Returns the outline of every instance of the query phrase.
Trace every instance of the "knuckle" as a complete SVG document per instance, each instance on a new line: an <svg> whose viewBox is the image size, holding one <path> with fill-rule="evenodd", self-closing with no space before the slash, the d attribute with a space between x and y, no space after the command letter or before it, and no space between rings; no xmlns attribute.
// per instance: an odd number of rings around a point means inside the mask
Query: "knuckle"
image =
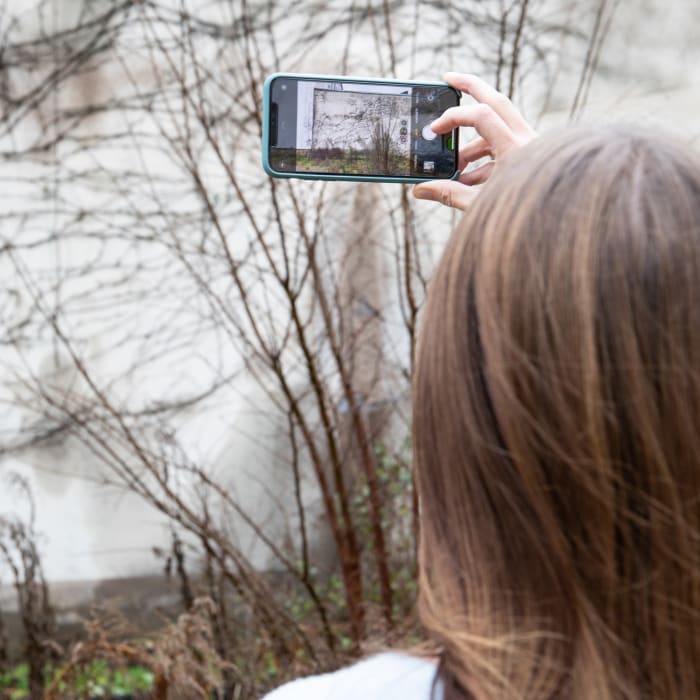
<svg viewBox="0 0 700 700"><path fill-rule="evenodd" d="M528 133L526 134L515 135L511 142L514 147L521 147L526 145L536 138L532 134Z"/></svg>
<svg viewBox="0 0 700 700"><path fill-rule="evenodd" d="M512 102L505 94L498 92L497 91L492 101L495 106L500 107L507 107L511 106Z"/></svg>
<svg viewBox="0 0 700 700"><path fill-rule="evenodd" d="M493 117L494 113L493 109L487 104L482 103L474 106L474 113L475 121L480 122L489 120Z"/></svg>
<svg viewBox="0 0 700 700"><path fill-rule="evenodd" d="M440 200L443 205L450 207L454 207L454 194L451 188L444 188L440 194Z"/></svg>

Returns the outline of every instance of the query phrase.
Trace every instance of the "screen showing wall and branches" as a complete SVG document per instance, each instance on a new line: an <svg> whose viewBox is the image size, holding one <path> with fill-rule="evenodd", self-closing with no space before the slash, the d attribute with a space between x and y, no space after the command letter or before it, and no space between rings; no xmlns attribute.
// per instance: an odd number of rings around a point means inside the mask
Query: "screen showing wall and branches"
<svg viewBox="0 0 700 700"><path fill-rule="evenodd" d="M298 149L296 163L297 171L371 175L410 175L410 142L408 137L411 117L411 96L406 94L374 94L362 92L349 92L314 87L313 92L313 115L310 121L310 128L304 144L311 147Z"/></svg>

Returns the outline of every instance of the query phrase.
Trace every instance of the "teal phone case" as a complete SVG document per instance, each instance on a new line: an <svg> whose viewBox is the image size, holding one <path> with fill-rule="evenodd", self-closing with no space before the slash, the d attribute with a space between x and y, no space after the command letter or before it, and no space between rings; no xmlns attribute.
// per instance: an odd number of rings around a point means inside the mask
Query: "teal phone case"
<svg viewBox="0 0 700 700"><path fill-rule="evenodd" d="M324 81L340 81L350 83L373 83L378 84L399 82L403 84L422 86L451 87L447 83L426 81L406 81L388 80L373 78L353 77L332 75L284 73L278 72L268 76L265 81L263 91L262 160L263 169L271 176L278 178L289 178L319 180L365 181L395 183L416 183L430 181L438 179L450 179L455 180L460 174L458 169L451 178L437 178L402 176L393 177L358 175L291 173L277 171L272 168L269 161L269 130L271 97L270 93L272 81L278 77L297 78ZM458 150L458 131L455 129L455 149ZM452 88L460 98L462 93Z"/></svg>

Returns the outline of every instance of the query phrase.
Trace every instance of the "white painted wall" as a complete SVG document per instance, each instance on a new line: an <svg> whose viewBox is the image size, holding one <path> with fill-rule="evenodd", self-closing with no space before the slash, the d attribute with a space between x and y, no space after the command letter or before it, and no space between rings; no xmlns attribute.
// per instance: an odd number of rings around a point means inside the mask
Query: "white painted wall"
<svg viewBox="0 0 700 700"><path fill-rule="evenodd" d="M142 501L104 483L109 475L78 441L71 439L0 458L0 478L17 471L31 483L37 505L37 529L41 532L46 571L50 580L87 580L153 573L160 569L151 548L168 546L163 520ZM697 141L700 137L700 73L696 70L700 62L700 5L681 1L641 0L636 3L622 3L603 54L598 77L594 80L585 120L596 122L621 117L661 127ZM291 516L288 509L289 477L282 469L286 443L278 438L275 409L242 370L231 392L200 413L183 413L177 435L185 448L224 477L243 504L255 504L260 520L284 537L285 523ZM142 376L119 385L121 395L149 402L206 381L206 343L192 356L173 353L165 363L147 368L147 383ZM166 156L153 150L146 163L132 161L133 154L102 150L94 153L103 166L89 190L78 188L73 193L75 200L92 204L100 196L108 212L113 205L108 187L100 190L100 177L108 184L110 168L145 167L162 174L170 168ZM12 349L0 347L3 375L0 384L0 430L7 441L31 418L31 411L18 410L16 398L23 392L13 377L22 364ZM107 377L119 376L118 367L128 365L139 348L112 345L120 332L103 319L93 320L95 327L87 333L85 348L97 355ZM87 391L50 343L27 349L26 359L43 382L74 386L76 391ZM45 162L2 163L2 208L34 206L27 198L33 172ZM565 123L577 76L565 67L552 97L552 107L539 124L543 130ZM60 241L31 259L33 265L51 270L58 258L64 263L87 258L94 252L82 242ZM317 72L326 70L337 55L337 43L310 51L295 68ZM231 524L241 546L261 568L268 564L269 556L243 524ZM14 271L6 264L0 271L6 287L3 314L19 314L29 300L22 293L12 294ZM132 309L133 316L119 321L143 329L161 321L165 308ZM446 235L451 215L428 204L422 214L431 222L437 238ZM102 66L96 86L124 81L124 66ZM0 512L7 514L23 507L12 490L0 488ZM399 65L399 76L436 79L437 66L422 65L413 74L409 66ZM32 220L38 237L43 225L55 228L62 215L59 209ZM60 4L60 20L69 24L79 2ZM257 174L257 153L252 153L236 165ZM408 350L397 335L386 343L398 356ZM168 201L173 214L188 208L173 193ZM0 235L0 245L28 232L4 230ZM380 72L366 51L364 74ZM26 37L36 30L27 16L21 29ZM318 508L317 496L310 486L305 497ZM81 99L78 87L59 99ZM235 372L239 360L232 356L226 367ZM114 247L114 256L139 254ZM139 59L136 55L130 68L138 73ZM351 216L350 198L346 198L346 215ZM119 128L119 124L101 124L101 128ZM470 69L468 65L452 64L455 69ZM38 129L41 125L29 123L28 129ZM331 191L349 192L346 186ZM76 160L76 168L88 165Z"/></svg>

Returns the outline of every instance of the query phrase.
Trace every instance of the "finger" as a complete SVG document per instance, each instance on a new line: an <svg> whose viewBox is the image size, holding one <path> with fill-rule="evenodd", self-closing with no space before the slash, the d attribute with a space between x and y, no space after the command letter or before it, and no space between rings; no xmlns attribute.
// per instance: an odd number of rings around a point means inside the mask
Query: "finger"
<svg viewBox="0 0 700 700"><path fill-rule="evenodd" d="M485 182L491 176L496 161L490 161L490 162L466 172L462 172L458 178L458 181L469 186L481 184Z"/></svg>
<svg viewBox="0 0 700 700"><path fill-rule="evenodd" d="M470 142L460 150L458 161L458 170L464 170L471 163L484 157L493 155L492 148L484 138L477 138Z"/></svg>
<svg viewBox="0 0 700 700"><path fill-rule="evenodd" d="M485 104L491 107L512 130L533 133L532 129L520 112L506 95L498 91L482 79L474 75L449 72L444 76L445 81L454 87L471 95L477 102Z"/></svg>
<svg viewBox="0 0 700 700"><path fill-rule="evenodd" d="M468 208L474 200L478 192L458 182L449 180L441 180L439 181L432 181L416 185L413 189L413 194L416 198L436 201L448 206L464 210Z"/></svg>
<svg viewBox="0 0 700 700"><path fill-rule="evenodd" d="M429 125L434 132L442 134L446 133L460 126L470 126L475 128L481 137L485 139L493 149L494 155L499 156L506 152L518 143L516 135L497 113L489 106L485 104L476 105L451 107Z"/></svg>

